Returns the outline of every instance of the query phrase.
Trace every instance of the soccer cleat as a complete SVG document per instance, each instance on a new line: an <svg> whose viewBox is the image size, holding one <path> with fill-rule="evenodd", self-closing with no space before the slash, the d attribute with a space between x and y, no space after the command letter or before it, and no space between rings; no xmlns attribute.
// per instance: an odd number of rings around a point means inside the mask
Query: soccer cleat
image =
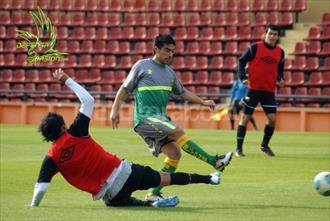
<svg viewBox="0 0 330 221"><path fill-rule="evenodd" d="M259 148L261 149L261 151L265 152L268 156L273 157L276 155L274 153L269 146L265 146L267 147L263 147Z"/></svg>
<svg viewBox="0 0 330 221"><path fill-rule="evenodd" d="M159 208L174 207L179 204L179 198L176 196L172 196L164 198L159 198L159 199L151 203L152 206L155 207Z"/></svg>
<svg viewBox="0 0 330 221"><path fill-rule="evenodd" d="M242 150L236 150L235 155L237 157L245 157L245 155Z"/></svg>
<svg viewBox="0 0 330 221"><path fill-rule="evenodd" d="M145 196L145 200L152 202L156 201L160 199L161 199L165 198L160 194L162 193L154 194L149 193Z"/></svg>
<svg viewBox="0 0 330 221"><path fill-rule="evenodd" d="M215 185L216 185L220 184L221 180L221 177L220 172L216 171L218 172L211 173L210 176L211 176L210 180L210 184Z"/></svg>
<svg viewBox="0 0 330 221"><path fill-rule="evenodd" d="M224 171L225 167L228 166L232 158L233 153L231 152L229 152L224 155L219 155L221 156L216 155L215 165L215 169L216 169L221 172Z"/></svg>

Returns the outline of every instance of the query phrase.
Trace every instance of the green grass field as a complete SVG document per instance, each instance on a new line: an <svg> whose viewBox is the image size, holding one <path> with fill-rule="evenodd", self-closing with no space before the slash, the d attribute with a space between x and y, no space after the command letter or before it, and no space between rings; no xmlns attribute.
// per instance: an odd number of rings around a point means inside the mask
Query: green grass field
<svg viewBox="0 0 330 221"><path fill-rule="evenodd" d="M276 132L271 143L273 149L277 155L275 158L269 158L259 150L259 145L263 132L248 131L245 143L246 158L234 158L231 164L222 175L222 184L218 186L205 185L175 186L168 187L163 190L164 195L178 195L181 201L176 208L159 209L155 208L107 208L102 201L93 201L90 195L71 187L59 174L55 176L39 208L29 208L35 182L37 178L42 160L50 144L42 142L35 126L9 125L0 125L1 165L1 190L0 221L43 220L55 221L60 220L70 221L109 220L156 220L208 220L212 221L225 220L250 220L254 221L263 220L290 221L316 220L323 221L330 220L330 197L324 197L316 193L312 186L312 179L319 171L330 171L330 140L328 133L292 133ZM145 144L131 129L121 129L114 131L110 128L102 127L93 127L90 131L94 138L108 150L117 154L121 157L140 164L149 165L156 169L160 167L163 157L152 158ZM232 131L200 130L185 130L189 136L211 153L221 153L234 150L236 132ZM207 174L215 171L209 166L184 152L178 171L183 171ZM134 196L144 197L145 191L137 191Z"/></svg>

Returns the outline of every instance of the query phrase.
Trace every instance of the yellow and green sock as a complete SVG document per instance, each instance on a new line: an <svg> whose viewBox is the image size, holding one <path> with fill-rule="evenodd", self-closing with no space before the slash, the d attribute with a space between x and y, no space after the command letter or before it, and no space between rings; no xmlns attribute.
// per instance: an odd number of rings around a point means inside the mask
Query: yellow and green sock
<svg viewBox="0 0 330 221"><path fill-rule="evenodd" d="M209 164L213 166L215 166L215 163L216 157L209 154L205 151L197 144L189 139L186 135L182 135L177 141L177 143L184 151Z"/></svg>
<svg viewBox="0 0 330 221"><path fill-rule="evenodd" d="M159 170L163 172L174 173L178 165L179 161L180 160L174 160L167 157L166 157L164 161L164 167ZM155 188L150 188L148 191L148 195L155 195L160 194L161 188L162 187L153 187Z"/></svg>

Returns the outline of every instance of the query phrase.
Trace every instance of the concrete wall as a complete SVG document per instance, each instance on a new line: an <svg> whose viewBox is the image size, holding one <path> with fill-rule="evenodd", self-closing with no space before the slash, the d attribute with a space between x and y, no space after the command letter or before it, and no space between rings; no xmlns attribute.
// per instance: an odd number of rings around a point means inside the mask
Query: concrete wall
<svg viewBox="0 0 330 221"><path fill-rule="evenodd" d="M79 110L79 104L63 104L31 103L0 103L0 124L39 124L44 116L49 112L57 112L63 115L65 120L68 124L72 122ZM280 131L315 131L330 132L330 110L326 109L315 109L279 108L277 115L277 120L276 129ZM172 121L184 128L224 129L230 129L230 123L227 115L222 121L217 122L212 120L211 116L220 110L212 111L208 108L195 105L175 106L168 107L168 113ZM91 125L95 125L110 126L109 114L112 107L108 105L96 104L95 107ZM121 109L121 127L132 127L133 105L124 105ZM266 117L261 109L257 109L254 114L259 129L263 129L266 121ZM237 116L236 124L240 121ZM252 129L250 123L248 128Z"/></svg>

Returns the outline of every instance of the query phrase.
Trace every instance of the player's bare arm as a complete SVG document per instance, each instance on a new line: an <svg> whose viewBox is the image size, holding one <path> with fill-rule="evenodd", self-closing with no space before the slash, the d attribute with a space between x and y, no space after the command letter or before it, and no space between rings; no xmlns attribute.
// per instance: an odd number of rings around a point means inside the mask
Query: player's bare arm
<svg viewBox="0 0 330 221"><path fill-rule="evenodd" d="M120 118L119 111L122 104L128 96L128 94L123 87L122 85L117 93L116 97L111 110L110 117L112 123L113 129L119 128L118 127L119 122L120 124Z"/></svg>
<svg viewBox="0 0 330 221"><path fill-rule="evenodd" d="M182 96L181 94L181 98L185 100L189 101L193 103L202 104L200 105L211 107L213 109L215 106L215 102L212 100L204 100L193 93L189 91L186 91Z"/></svg>

